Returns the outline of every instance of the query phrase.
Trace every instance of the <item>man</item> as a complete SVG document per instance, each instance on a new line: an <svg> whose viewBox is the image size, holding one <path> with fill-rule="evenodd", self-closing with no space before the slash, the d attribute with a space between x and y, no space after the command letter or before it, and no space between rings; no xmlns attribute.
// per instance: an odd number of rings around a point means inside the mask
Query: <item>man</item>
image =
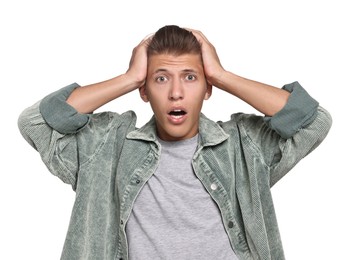
<svg viewBox="0 0 354 260"><path fill-rule="evenodd" d="M281 89L243 78L225 70L221 65L214 47L201 32L172 26L165 26L143 41L134 49L127 72L109 80L83 87L73 84L51 94L22 113L19 120L19 127L24 137L41 155L44 162L52 173L71 185L77 194L61 259L142 259L284 259L283 251L271 196L270 188L305 156L319 145L329 131L331 124L330 115L296 82L286 85ZM240 113L232 115L230 121L216 123L206 118L201 112L203 102L211 96L213 86L222 89L253 106L266 116L249 115ZM119 115L113 112L93 113L96 109L110 101L136 89L140 91L141 99L150 103L155 116L139 130L135 127L136 117L132 111Z"/></svg>

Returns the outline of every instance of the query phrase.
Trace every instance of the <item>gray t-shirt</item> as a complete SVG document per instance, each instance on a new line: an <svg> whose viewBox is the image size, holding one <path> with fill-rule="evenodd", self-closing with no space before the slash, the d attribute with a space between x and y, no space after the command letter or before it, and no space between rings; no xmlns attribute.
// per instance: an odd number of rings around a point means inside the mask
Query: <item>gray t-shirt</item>
<svg viewBox="0 0 354 260"><path fill-rule="evenodd" d="M136 200L126 228L129 248L129 259L136 260L162 259L167 260L190 259L215 260L219 259L226 260L236 260L237 258L231 247L229 240L223 225L219 209L193 171L191 162L197 146L198 135L190 139L176 142L167 142L159 140L162 146L162 153L157 170L142 189Z"/></svg>

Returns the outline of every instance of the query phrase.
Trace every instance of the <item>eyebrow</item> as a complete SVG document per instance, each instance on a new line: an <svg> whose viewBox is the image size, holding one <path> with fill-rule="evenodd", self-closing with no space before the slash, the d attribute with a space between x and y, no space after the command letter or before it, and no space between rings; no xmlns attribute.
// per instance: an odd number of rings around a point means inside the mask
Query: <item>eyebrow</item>
<svg viewBox="0 0 354 260"><path fill-rule="evenodd" d="M160 68L153 72L153 74L156 74L162 72L168 72L168 70L163 68ZM187 73L198 73L196 70L192 69L183 69L182 72Z"/></svg>

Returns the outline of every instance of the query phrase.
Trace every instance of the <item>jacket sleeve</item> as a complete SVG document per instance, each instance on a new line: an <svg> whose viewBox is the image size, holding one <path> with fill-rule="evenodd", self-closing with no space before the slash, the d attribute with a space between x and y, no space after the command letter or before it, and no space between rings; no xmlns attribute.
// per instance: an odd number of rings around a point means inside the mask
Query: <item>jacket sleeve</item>
<svg viewBox="0 0 354 260"><path fill-rule="evenodd" d="M303 158L316 148L324 139L327 135L331 127L332 121L330 114L313 99L298 82L295 82L282 87L291 93L287 103L281 111L271 117L266 117L246 116L242 121L245 127L247 135L251 140L263 161L269 169L270 175L270 186L272 186L288 172Z"/></svg>
<svg viewBox="0 0 354 260"><path fill-rule="evenodd" d="M47 96L43 99L30 107L24 110L19 117L18 122L18 126L21 133L27 142L35 149L39 152L42 159L45 164L50 171L64 182L70 184L75 189L77 174L79 167L79 160L77 134L89 123L91 115L80 114L72 107L66 103L66 99L75 88L80 86L76 84L72 84L57 91Z"/></svg>

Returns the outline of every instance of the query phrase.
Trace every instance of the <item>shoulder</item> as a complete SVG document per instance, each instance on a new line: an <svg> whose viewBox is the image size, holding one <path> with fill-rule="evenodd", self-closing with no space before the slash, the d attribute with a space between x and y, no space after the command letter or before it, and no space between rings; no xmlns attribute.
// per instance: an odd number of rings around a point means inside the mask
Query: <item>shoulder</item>
<svg viewBox="0 0 354 260"><path fill-rule="evenodd" d="M107 112L103 112L95 113L90 116L90 121L87 126L83 130L91 132L98 132L96 131L106 132L111 130L115 128L123 127L130 128L135 128L137 117L134 111L127 111L121 114L114 112L109 111Z"/></svg>
<svg viewBox="0 0 354 260"><path fill-rule="evenodd" d="M243 130L247 132L252 130L253 129L258 128L258 129L264 126L265 126L264 117L259 115L254 114L240 113L242 112L238 113L231 114L230 119L227 121L218 121L217 123L226 131L233 131L236 129Z"/></svg>

